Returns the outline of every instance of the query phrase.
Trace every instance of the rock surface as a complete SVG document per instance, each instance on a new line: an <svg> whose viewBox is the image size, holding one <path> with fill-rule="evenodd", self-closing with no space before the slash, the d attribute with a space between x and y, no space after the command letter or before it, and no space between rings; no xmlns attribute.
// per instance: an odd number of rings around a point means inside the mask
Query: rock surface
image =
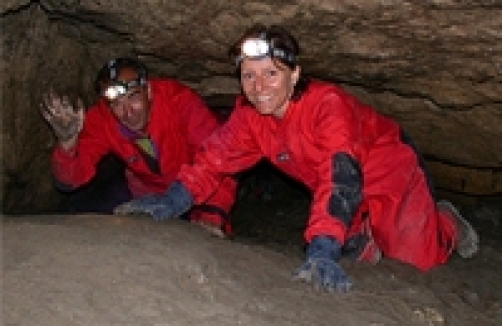
<svg viewBox="0 0 502 326"><path fill-rule="evenodd" d="M355 282L355 290L345 294L317 291L307 284L290 282L290 275L304 260L296 251L284 255L258 245L217 239L185 222L171 221L160 223L148 220L92 215L75 216L30 216L7 218L3 223L2 267L3 321L6 325L40 326L79 325L200 325L230 326L241 325L410 325L436 326L441 325L471 326L501 325L502 319L502 286L500 270L502 255L501 250L484 244L479 255L470 260L463 260L456 256L447 264L424 274L411 267L387 259L377 265L355 264L344 258L341 263Z"/></svg>

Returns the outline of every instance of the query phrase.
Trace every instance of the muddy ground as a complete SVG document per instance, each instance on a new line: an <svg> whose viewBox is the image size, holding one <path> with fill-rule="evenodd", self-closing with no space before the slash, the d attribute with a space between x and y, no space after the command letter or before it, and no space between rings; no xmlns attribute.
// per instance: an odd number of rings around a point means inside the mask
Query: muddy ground
<svg viewBox="0 0 502 326"><path fill-rule="evenodd" d="M409 266L387 259L374 266L343 259L342 264L355 283L354 291L344 294L319 291L309 285L290 281L291 274L303 261L301 236L308 207L308 199L301 190L289 188L280 195L259 185L251 191L241 193L241 198L233 213L235 237L232 241L215 238L200 228L183 221L155 222L145 217L120 217L91 214L45 214L2 217L2 265L3 325L305 325L502 325L502 252L498 202L469 211L470 216L474 217L482 238L481 250L475 258L466 261L454 255L449 263L424 274Z"/></svg>

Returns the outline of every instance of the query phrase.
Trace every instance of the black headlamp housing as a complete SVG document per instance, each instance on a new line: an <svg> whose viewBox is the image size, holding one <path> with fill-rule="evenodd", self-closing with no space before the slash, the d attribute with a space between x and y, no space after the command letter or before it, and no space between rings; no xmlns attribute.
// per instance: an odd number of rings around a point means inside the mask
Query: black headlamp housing
<svg viewBox="0 0 502 326"><path fill-rule="evenodd" d="M109 100L113 100L126 94L131 87L143 86L147 84L147 68L138 60L130 58L118 58L111 60L105 65L101 69L98 74L95 87L97 92ZM133 69L137 74L137 78L130 81L121 81L117 79L122 69L126 68Z"/></svg>
<svg viewBox="0 0 502 326"><path fill-rule="evenodd" d="M137 79L126 82L116 80L111 82L103 91L102 95L110 101L112 101L126 94L130 87L134 87L146 85L146 79L142 78Z"/></svg>
<svg viewBox="0 0 502 326"><path fill-rule="evenodd" d="M284 60L292 65L296 65L296 57L294 54L274 46L273 42L266 39L265 35L260 35L260 37L251 38L245 39L240 47L240 54L236 57L235 62L237 68L245 58L256 59L262 59L266 57L277 58Z"/></svg>

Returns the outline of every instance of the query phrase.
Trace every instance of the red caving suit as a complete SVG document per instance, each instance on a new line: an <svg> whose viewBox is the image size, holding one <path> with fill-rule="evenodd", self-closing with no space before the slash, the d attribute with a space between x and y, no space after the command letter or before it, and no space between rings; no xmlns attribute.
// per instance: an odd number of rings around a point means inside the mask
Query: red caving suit
<svg viewBox="0 0 502 326"><path fill-rule="evenodd" d="M189 164L193 162L194 154L200 147L201 142L219 127L219 122L204 103L200 96L188 87L176 81L167 79L154 79L149 81L152 93L150 117L146 131L158 149L160 173L154 173L147 165L135 143L125 136L116 117L112 113L105 100L101 100L87 111L84 126L76 147L67 153L60 147L55 149L52 158L53 171L58 182L71 188L75 188L87 183L95 176L97 163L106 155L112 153L126 163L126 175L129 187L134 198L149 194L163 194L168 186L175 178L182 164ZM208 200L205 204L215 207L227 214L235 201L236 181L228 176L216 191L207 196ZM216 224L223 224L220 214L205 212L191 215L192 220L199 219Z"/></svg>
<svg viewBox="0 0 502 326"><path fill-rule="evenodd" d="M439 213L415 151L402 140L402 131L397 123L385 117L336 86L313 80L299 100L291 101L283 119L262 115L242 97L237 98L235 108L226 124L204 142L204 150L196 155L196 164L183 166L178 177L192 193L197 202L203 202L209 197L224 175L235 173L252 166L264 157L285 173L307 185L314 195L307 227L304 234L307 242L319 235L333 236L343 244L349 235L360 233L366 220L375 240L386 256L411 264L424 271L446 262L454 247L456 232L452 221ZM340 153L346 153L359 164L363 175L362 200L349 225L336 216L330 215L328 207L330 198L337 185L337 180L333 180L333 157Z"/></svg>

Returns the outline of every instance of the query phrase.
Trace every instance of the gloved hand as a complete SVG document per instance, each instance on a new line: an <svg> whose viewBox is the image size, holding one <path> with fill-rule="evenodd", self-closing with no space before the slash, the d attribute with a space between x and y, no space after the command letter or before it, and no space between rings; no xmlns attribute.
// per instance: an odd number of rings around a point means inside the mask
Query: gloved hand
<svg viewBox="0 0 502 326"><path fill-rule="evenodd" d="M155 220L159 221L179 217L190 209L193 205L194 201L190 193L182 183L176 181L171 184L164 195L151 195L129 201L118 206L114 210L114 215L131 215L144 214L151 215Z"/></svg>
<svg viewBox="0 0 502 326"><path fill-rule="evenodd" d="M318 236L313 239L307 247L306 258L306 262L293 274L293 280L301 280L309 283L313 283L316 287L324 288L330 291L345 292L349 291L352 286L352 282L347 276L338 263L341 253L341 245L335 238L324 236Z"/></svg>
<svg viewBox="0 0 502 326"><path fill-rule="evenodd" d="M43 102L41 105L41 112L46 121L48 122L53 130L55 135L60 142L67 142L71 140L75 141L77 138L83 127L84 119L84 113L85 109L82 100L78 99L76 108L71 104L67 96L60 97L51 91L43 96Z"/></svg>

